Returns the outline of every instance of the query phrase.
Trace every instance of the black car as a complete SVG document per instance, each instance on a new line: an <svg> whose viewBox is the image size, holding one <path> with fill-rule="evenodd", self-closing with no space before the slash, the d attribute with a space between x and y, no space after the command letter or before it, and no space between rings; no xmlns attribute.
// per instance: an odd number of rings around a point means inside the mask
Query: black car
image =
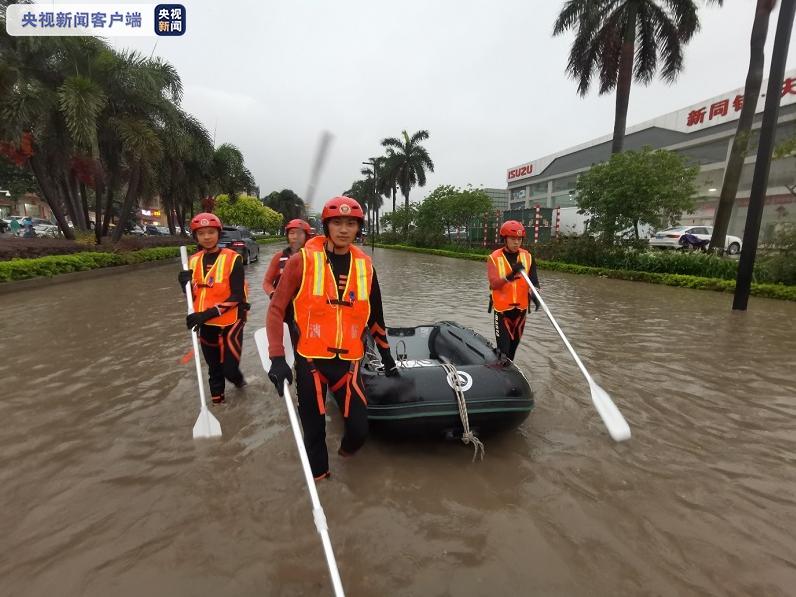
<svg viewBox="0 0 796 597"><path fill-rule="evenodd" d="M244 264L247 265L253 261L258 261L260 248L259 245L252 236L248 228L240 226L224 226L221 235L219 242L219 247L226 247L236 251L242 256Z"/></svg>

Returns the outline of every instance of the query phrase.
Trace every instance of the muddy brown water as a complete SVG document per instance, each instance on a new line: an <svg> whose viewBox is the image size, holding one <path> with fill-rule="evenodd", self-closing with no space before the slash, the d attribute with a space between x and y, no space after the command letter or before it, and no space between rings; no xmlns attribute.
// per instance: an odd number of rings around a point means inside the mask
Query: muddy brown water
<svg viewBox="0 0 796 597"><path fill-rule="evenodd" d="M591 405L587 385L544 315L532 314L517 360L536 390L537 408L519 430L486 440L486 460L472 464L470 447L445 442L394 444L372 437L360 454L342 463L332 451L333 480L318 486L347 595L586 595L796 595L796 304L752 298L748 313L730 313L731 295L541 272L544 296L590 372L612 396L632 426L633 438L620 446L611 441ZM261 262L248 268L254 307L246 332L242 367L251 384L245 390L229 390L228 404L214 409L225 433L219 442L196 442L190 437L198 402L193 368L178 361L191 345L183 324L184 303L175 281L177 263L0 295L0 384L0 595L116 596L139 595L330 595L331 588L286 413L260 367L251 335L262 323L267 303L259 285L273 247L264 247ZM375 252L388 325L413 325L451 318L490 336L483 263L379 250ZM331 414L329 446L340 440L340 417Z"/></svg>

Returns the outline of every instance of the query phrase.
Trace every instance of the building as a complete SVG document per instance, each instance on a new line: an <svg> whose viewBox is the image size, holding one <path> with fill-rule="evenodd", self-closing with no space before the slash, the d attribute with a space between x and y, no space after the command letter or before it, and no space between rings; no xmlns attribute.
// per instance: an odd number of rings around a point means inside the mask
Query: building
<svg viewBox="0 0 796 597"><path fill-rule="evenodd" d="M481 190L487 194L492 202L493 210L498 211L506 211L509 207L509 203L508 199L509 193L507 189L487 188L482 188Z"/></svg>
<svg viewBox="0 0 796 597"><path fill-rule="evenodd" d="M739 88L629 128L626 133L625 148L631 150L648 146L676 151L701 168L697 178L698 193L696 209L693 214L684 214L680 223L709 225L713 223L721 189L726 162L732 145L743 100L744 89ZM575 186L578 176L593 165L610 159L611 135L598 139L507 169L507 190L509 194L509 210L540 205L544 207L575 207ZM772 162L761 230L761 240L769 237L781 223L796 222L796 196L792 190L796 184L796 157L790 156ZM758 102L748 154L743 167L739 189L730 222L728 233L743 236L767 84L764 80ZM776 139L777 144L796 135L796 69L786 72L782 93Z"/></svg>
<svg viewBox="0 0 796 597"><path fill-rule="evenodd" d="M25 193L14 198L9 191L4 190L0 190L0 217L7 218L12 215L27 216L44 219L50 221L55 221L52 212L47 203L34 193Z"/></svg>

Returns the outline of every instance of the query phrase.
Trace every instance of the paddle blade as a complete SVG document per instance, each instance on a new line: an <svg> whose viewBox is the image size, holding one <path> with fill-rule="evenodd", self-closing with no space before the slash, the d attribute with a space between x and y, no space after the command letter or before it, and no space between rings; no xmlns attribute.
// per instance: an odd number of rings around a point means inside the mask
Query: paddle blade
<svg viewBox="0 0 796 597"><path fill-rule="evenodd" d="M592 400L612 439L617 442L627 441L631 436L631 432L628 424L619 410L606 391L600 387L597 383L589 379Z"/></svg>
<svg viewBox="0 0 796 597"><path fill-rule="evenodd" d="M222 430L219 422L206 407L201 410L201 411L193 429L193 439L210 438L222 437Z"/></svg>
<svg viewBox="0 0 796 597"><path fill-rule="evenodd" d="M254 338L263 368L267 375L271 365L271 361L269 355L269 347L266 329L262 328L255 331ZM294 363L294 354L289 329L286 323L283 326L283 343L285 351L285 358L288 365L292 367Z"/></svg>

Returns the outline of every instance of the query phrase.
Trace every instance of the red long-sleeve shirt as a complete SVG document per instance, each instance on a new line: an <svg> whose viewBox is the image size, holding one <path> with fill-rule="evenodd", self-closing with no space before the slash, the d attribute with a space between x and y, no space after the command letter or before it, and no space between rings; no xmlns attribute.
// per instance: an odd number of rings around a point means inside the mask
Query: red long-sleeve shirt
<svg viewBox="0 0 796 597"><path fill-rule="evenodd" d="M293 253L289 247L288 247L273 256L263 280L263 288L269 297L274 293L280 279L282 271L281 264L287 261Z"/></svg>

